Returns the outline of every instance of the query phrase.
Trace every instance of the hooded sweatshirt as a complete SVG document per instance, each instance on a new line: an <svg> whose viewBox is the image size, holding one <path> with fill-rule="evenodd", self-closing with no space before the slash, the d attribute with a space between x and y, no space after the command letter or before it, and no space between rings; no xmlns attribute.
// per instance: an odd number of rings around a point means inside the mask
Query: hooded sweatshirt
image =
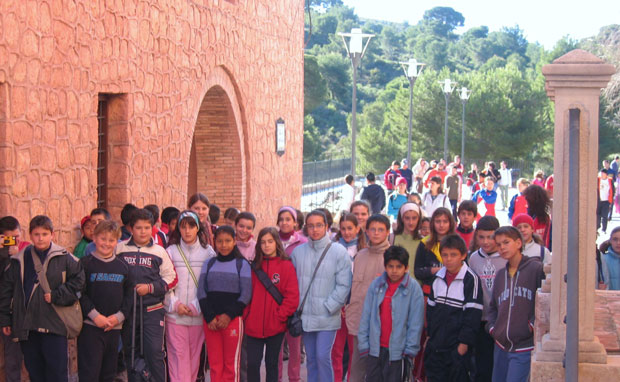
<svg viewBox="0 0 620 382"><path fill-rule="evenodd" d="M390 247L388 240L376 246L372 245L368 248L360 250L355 258L350 302L345 308L345 316L348 332L352 335L357 335L363 309L364 303L369 286L376 278L382 275L385 270L383 253Z"/></svg>
<svg viewBox="0 0 620 382"><path fill-rule="evenodd" d="M487 329L499 347L507 352L519 352L530 351L534 349L533 335L535 312L535 300L536 292L545 276L543 270L542 262L538 258L523 256L513 278L508 274L508 264L496 274L488 316Z"/></svg>
<svg viewBox="0 0 620 382"><path fill-rule="evenodd" d="M482 321L488 321L488 317L491 297L492 296L493 286L498 272L506 266L507 260L501 258L498 252L488 254L481 248L471 254L468 262L469 266L480 278L482 286L483 296L483 304Z"/></svg>

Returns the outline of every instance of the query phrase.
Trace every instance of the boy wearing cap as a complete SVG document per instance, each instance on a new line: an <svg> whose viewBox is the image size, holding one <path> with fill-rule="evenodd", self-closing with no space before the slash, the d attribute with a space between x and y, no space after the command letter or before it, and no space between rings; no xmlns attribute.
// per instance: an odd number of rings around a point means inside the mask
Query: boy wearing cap
<svg viewBox="0 0 620 382"><path fill-rule="evenodd" d="M534 233L534 220L527 214L520 214L514 217L512 225L519 230L523 238L524 246L523 255L529 257L538 257L542 262L546 264L551 262L551 253L542 243L542 239Z"/></svg>
<svg viewBox="0 0 620 382"><path fill-rule="evenodd" d="M399 210L402 205L407 202L407 190L406 192L407 185L407 181L402 177L398 177L395 182L397 189L390 195L388 203L388 213L395 221Z"/></svg>
<svg viewBox="0 0 620 382"><path fill-rule="evenodd" d="M83 257L85 253L85 250L89 243L91 243L93 239L94 226L94 222L91 221L91 217L88 215L82 218L80 228L81 226L82 237L80 241L77 245L74 250L74 254L78 259Z"/></svg>

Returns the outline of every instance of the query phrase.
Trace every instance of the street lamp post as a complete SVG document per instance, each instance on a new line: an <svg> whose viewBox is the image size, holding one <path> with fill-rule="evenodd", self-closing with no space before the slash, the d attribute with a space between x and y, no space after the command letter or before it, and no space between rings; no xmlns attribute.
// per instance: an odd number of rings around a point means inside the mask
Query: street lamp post
<svg viewBox="0 0 620 382"><path fill-rule="evenodd" d="M411 160L412 132L412 124L413 102L413 89L415 82L417 78L420 74L425 64L423 63L418 63L417 60L412 58L405 62L399 62L403 68L405 75L409 81L409 122L408 139L408 143L407 160L410 167L412 163Z"/></svg>
<svg viewBox="0 0 620 382"><path fill-rule="evenodd" d="M462 104L462 132L461 155L461 161L464 167L465 155L464 157L465 143L465 110L466 104L471 94L471 90L469 90L465 87L460 88L460 97Z"/></svg>
<svg viewBox="0 0 620 382"><path fill-rule="evenodd" d="M448 163L448 115L449 99L452 92L455 88L457 84L456 82L452 82L450 79L446 79L443 81L439 81L440 84L442 84L442 90L444 94L445 98L445 118L444 141L444 160Z"/></svg>
<svg viewBox="0 0 620 382"><path fill-rule="evenodd" d="M342 37L345 48L351 60L353 75L352 102L352 111L351 130L352 146L351 169L351 173L355 178L356 164L356 135L357 131L356 114L356 94L357 70L368 46L370 39L375 35L362 33L361 28L352 28L350 33L337 33ZM346 41L345 37L349 37L349 45ZM366 43L363 43L364 38L367 38Z"/></svg>

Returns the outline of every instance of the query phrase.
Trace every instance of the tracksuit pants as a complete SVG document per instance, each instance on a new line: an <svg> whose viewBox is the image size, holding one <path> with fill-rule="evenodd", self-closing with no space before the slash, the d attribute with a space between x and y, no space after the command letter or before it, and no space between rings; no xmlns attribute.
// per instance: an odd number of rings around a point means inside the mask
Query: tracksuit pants
<svg viewBox="0 0 620 382"><path fill-rule="evenodd" d="M88 324L84 324L81 332L77 340L78 358L78 373L80 381L107 382L113 382L116 375L118 359L118 349L121 332L120 330L111 330L106 332L101 328Z"/></svg>
<svg viewBox="0 0 620 382"><path fill-rule="evenodd" d="M164 322L165 310L163 307L148 311L148 307L144 307L144 326L143 330L144 340L144 347L143 352L147 367L151 373L151 382L165 382L167 373L164 357ZM132 332L133 318L131 315L124 322L122 332L122 339L128 373L128 382L136 382L131 373L132 366L131 359ZM140 353L140 322L139 317L136 317L136 327L135 352L136 358Z"/></svg>
<svg viewBox="0 0 620 382"><path fill-rule="evenodd" d="M403 367L403 360L393 361L389 361L389 349L381 346L380 350L379 357L368 356L367 365L367 380L375 382L398 382L402 381Z"/></svg>
<svg viewBox="0 0 620 382"><path fill-rule="evenodd" d="M287 330L285 336L288 346L289 352L288 367L287 372L289 382L300 382L301 380L300 374L301 356L301 344L302 336L294 337L290 335ZM281 350L279 356L278 368L279 372L279 381L282 381L283 350Z"/></svg>
<svg viewBox="0 0 620 382"><path fill-rule="evenodd" d="M610 207L610 202L608 201L600 201L599 199L597 206L597 230L602 226L603 232L606 232L608 223L608 219Z"/></svg>
<svg viewBox="0 0 620 382"><path fill-rule="evenodd" d="M25 362L30 378L30 382L67 382L68 378L68 356L67 337L49 333L42 333L35 331L29 331L28 340L20 342Z"/></svg>
<svg viewBox="0 0 620 382"><path fill-rule="evenodd" d="M482 321L480 329L478 331L474 350L475 354L475 362L476 366L475 379L476 382L492 382L493 364L493 358L495 343L493 339L485 329L486 321Z"/></svg>
<svg viewBox="0 0 620 382"><path fill-rule="evenodd" d="M357 336L349 335L349 343L350 355L350 364L349 368L350 374L348 381L351 382L363 382L366 380L367 362L367 357L360 357L358 345L358 341Z"/></svg>
<svg viewBox="0 0 620 382"><path fill-rule="evenodd" d="M529 377L531 356L531 351L515 353L503 351L496 343L494 353L493 373L492 380L494 382L527 382Z"/></svg>
<svg viewBox="0 0 620 382"><path fill-rule="evenodd" d="M332 349L336 334L336 330L327 330L329 331L303 332L303 340L306 348L307 360L307 375L309 381L318 382L334 382L334 376L331 358Z"/></svg>
<svg viewBox="0 0 620 382"><path fill-rule="evenodd" d="M166 340L169 374L171 382L192 382L196 381L200 365L200 358L205 339L202 324L198 325L180 325L166 320L166 327L165 336Z"/></svg>
<svg viewBox="0 0 620 382"><path fill-rule="evenodd" d="M247 351L247 382L260 382L260 368L263 355L263 351L265 354L266 382L277 382L279 373L278 368L278 360L284 337L284 332L265 338L257 338L246 335Z"/></svg>
<svg viewBox="0 0 620 382"><path fill-rule="evenodd" d="M426 376L428 382L470 382L469 372L471 364L471 349L466 354L461 356L458 352L456 346L452 349L432 350L427 347L425 353L424 361Z"/></svg>
<svg viewBox="0 0 620 382"><path fill-rule="evenodd" d="M348 331L344 314L341 314L341 328L337 331L331 356L334 373L334 380L339 382L342 381L344 374L349 372L351 367L352 351L352 343L349 341L349 356L347 370L343 370L343 362L345 346L349 338Z"/></svg>
<svg viewBox="0 0 620 382"><path fill-rule="evenodd" d="M213 331L206 327L205 332L207 347L208 358L210 367L210 377L211 382L239 382L240 357L243 334L243 322L240 317L236 317L229 322L228 328Z"/></svg>
<svg viewBox="0 0 620 382"><path fill-rule="evenodd" d="M11 336L6 336L0 332L4 354L4 370L6 382L21 382L21 374L23 357L19 342L13 341Z"/></svg>

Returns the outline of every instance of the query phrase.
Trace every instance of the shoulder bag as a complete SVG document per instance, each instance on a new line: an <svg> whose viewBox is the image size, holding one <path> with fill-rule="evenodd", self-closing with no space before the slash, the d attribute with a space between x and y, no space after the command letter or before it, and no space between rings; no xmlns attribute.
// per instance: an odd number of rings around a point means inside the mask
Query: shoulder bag
<svg viewBox="0 0 620 382"><path fill-rule="evenodd" d="M297 337L301 335L303 330L302 323L301 315L312 284L314 280L318 270L322 262L332 243L330 242L326 247L323 252L315 268L311 279L301 304L299 308L288 320L289 334L294 337Z"/></svg>
<svg viewBox="0 0 620 382"><path fill-rule="evenodd" d="M81 308L79 301L76 296L76 300L71 306L60 306L53 304L51 304L59 317L65 325L67 333L67 338L76 338L79 334L82 328L83 320ZM31 252L35 270L39 281L39 285L43 288L44 294L52 293L46 276L47 268L49 261L46 261L44 266L41 262L39 257L35 254L33 249Z"/></svg>

